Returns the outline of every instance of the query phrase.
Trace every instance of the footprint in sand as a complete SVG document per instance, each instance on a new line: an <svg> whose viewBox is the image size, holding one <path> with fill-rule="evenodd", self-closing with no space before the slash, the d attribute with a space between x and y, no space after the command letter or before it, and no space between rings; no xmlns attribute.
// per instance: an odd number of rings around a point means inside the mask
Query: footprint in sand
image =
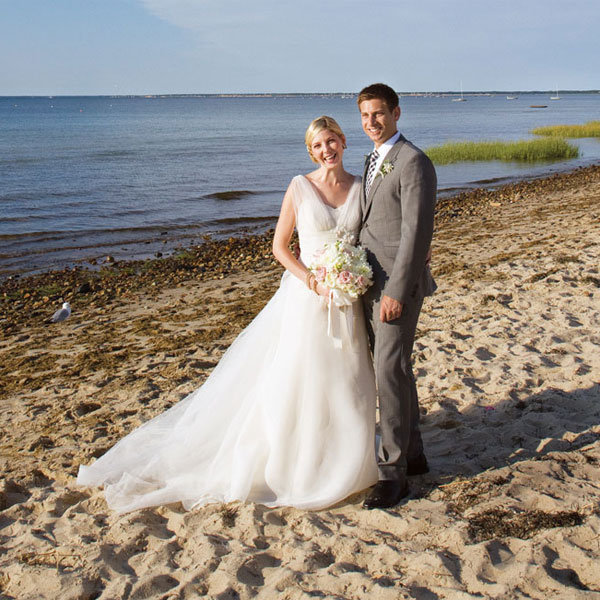
<svg viewBox="0 0 600 600"><path fill-rule="evenodd" d="M31 408L30 412L32 416L36 416L47 411L47 409L53 408L50 406L52 405L44 404L39 404L34 407Z"/></svg>
<svg viewBox="0 0 600 600"><path fill-rule="evenodd" d="M53 439L47 436L41 436L29 445L28 449L30 452L34 451L39 448L47 449L52 448L56 445L55 444Z"/></svg>
<svg viewBox="0 0 600 600"><path fill-rule="evenodd" d="M566 315L568 325L571 327L581 327L584 325L577 318L570 315Z"/></svg>
<svg viewBox="0 0 600 600"><path fill-rule="evenodd" d="M480 348L477 348L474 354L479 360L486 361L491 360L496 357L496 354L495 354L483 347L478 347Z"/></svg>
<svg viewBox="0 0 600 600"><path fill-rule="evenodd" d="M325 569L329 567L336 562L336 558L332 551L328 549L327 551L318 550L309 556L308 560L309 568L311 572L317 569Z"/></svg>
<svg viewBox="0 0 600 600"><path fill-rule="evenodd" d="M130 597L131 600L145 600L149 598L158 597L162 594L165 594L175 587L179 585L180 581L169 575L158 575L142 581L135 586Z"/></svg>
<svg viewBox="0 0 600 600"><path fill-rule="evenodd" d="M567 586L570 588L575 588L580 590L593 591L582 582L577 572L570 568L557 568L557 566L567 561L562 561L560 556L555 550L548 546L545 546L542 551L546 558L546 562L543 567L548 576L563 586Z"/></svg>
<svg viewBox="0 0 600 600"><path fill-rule="evenodd" d="M264 569L280 567L282 561L267 553L261 553L247 560L237 571L236 576L239 582L246 585L255 586L264 586L265 580L263 573Z"/></svg>
<svg viewBox="0 0 600 600"><path fill-rule="evenodd" d="M16 504L24 503L32 496L28 491L13 480L5 480L0 483L0 512Z"/></svg>
<svg viewBox="0 0 600 600"><path fill-rule="evenodd" d="M74 411L77 416L83 416L102 408L100 404L89 402L85 402L87 403L82 403L75 407Z"/></svg>
<svg viewBox="0 0 600 600"><path fill-rule="evenodd" d="M287 525L287 521L279 514L273 511L274 512L267 512L265 515L265 521L272 525L283 527Z"/></svg>
<svg viewBox="0 0 600 600"><path fill-rule="evenodd" d="M89 499L90 494L73 490L70 490L54 499L48 507L50 513L56 517L61 517L68 509L82 501Z"/></svg>

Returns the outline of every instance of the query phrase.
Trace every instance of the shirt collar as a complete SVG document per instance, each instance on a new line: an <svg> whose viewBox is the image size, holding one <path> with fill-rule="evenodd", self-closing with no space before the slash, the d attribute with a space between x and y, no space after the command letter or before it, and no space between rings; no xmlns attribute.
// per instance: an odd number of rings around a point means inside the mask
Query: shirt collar
<svg viewBox="0 0 600 600"><path fill-rule="evenodd" d="M377 150L380 157L385 156L397 141L401 135L399 131L391 137L382 144L380 146Z"/></svg>

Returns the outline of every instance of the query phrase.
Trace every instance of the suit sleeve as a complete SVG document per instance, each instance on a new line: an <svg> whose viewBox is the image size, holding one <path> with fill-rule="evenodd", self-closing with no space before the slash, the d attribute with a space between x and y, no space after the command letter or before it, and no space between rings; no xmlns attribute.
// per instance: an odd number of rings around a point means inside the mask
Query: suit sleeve
<svg viewBox="0 0 600 600"><path fill-rule="evenodd" d="M424 153L418 152L403 167L400 174L399 189L401 208L401 237L391 273L383 291L384 294L402 303L408 302L425 268L426 257L432 240L436 198L437 180L434 167L428 157Z"/></svg>

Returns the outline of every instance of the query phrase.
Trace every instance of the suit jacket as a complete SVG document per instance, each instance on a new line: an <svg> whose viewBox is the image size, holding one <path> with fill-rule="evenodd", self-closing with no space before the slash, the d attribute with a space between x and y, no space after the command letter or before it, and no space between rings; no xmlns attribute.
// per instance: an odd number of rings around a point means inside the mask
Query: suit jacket
<svg viewBox="0 0 600 600"><path fill-rule="evenodd" d="M374 272L374 284L371 295L375 294L376 301L383 294L404 303L434 293L436 285L425 262L432 239L436 198L437 179L434 166L425 154L401 135L385 158L383 165L392 164L392 171L384 175L379 170L372 183L368 197L365 197L364 186L368 164L366 160L361 191L362 225L360 233L360 243L366 250Z"/></svg>

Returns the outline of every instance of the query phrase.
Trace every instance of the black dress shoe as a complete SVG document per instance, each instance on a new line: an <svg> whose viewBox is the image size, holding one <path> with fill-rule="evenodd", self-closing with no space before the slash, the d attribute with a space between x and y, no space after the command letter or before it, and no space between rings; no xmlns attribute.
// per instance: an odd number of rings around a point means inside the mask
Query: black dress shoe
<svg viewBox="0 0 600 600"><path fill-rule="evenodd" d="M412 476L424 474L430 471L429 469L426 457L423 453L414 459L407 462L407 476Z"/></svg>
<svg viewBox="0 0 600 600"><path fill-rule="evenodd" d="M407 496L410 491L406 482L400 482L392 480L382 480L377 483L371 492L364 501L363 506L365 509L390 508L397 505L401 499Z"/></svg>

